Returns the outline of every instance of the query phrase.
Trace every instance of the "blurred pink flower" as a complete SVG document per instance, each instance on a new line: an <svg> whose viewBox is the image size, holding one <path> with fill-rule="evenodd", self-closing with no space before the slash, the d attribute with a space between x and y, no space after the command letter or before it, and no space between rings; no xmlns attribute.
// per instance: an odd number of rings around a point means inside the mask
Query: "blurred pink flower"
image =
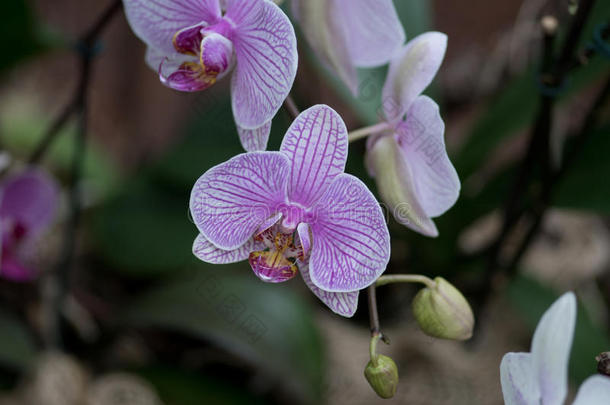
<svg viewBox="0 0 610 405"><path fill-rule="evenodd" d="M24 265L24 260L32 255L33 242L50 224L54 218L58 201L59 190L55 181L47 174L37 169L30 169L0 182L0 233L2 245L2 253L0 263L0 276L11 281L22 282L30 281L35 278L37 274L35 270Z"/></svg>

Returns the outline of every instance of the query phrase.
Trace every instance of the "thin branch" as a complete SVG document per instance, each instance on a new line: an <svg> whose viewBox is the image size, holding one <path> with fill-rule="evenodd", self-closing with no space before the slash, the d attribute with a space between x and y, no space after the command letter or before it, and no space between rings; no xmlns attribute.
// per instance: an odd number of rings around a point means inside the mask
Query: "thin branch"
<svg viewBox="0 0 610 405"><path fill-rule="evenodd" d="M29 164L36 164L40 162L59 133L73 115L77 111L79 106L80 88L77 88L72 98L59 115L45 132L29 159ZM122 0L114 0L104 11L90 28L81 36L77 42L77 47L81 53L92 53L98 38L117 12L122 8Z"/></svg>
<svg viewBox="0 0 610 405"><path fill-rule="evenodd" d="M77 231L79 226L82 206L79 185L84 167L88 127L87 123L88 113L87 95L90 83L92 62L95 54L94 49L98 37L113 15L120 9L121 1L117 0L113 2L92 27L82 37L80 56L81 63L79 84L76 90L74 100L65 110L48 133L56 134L67 119L74 113L78 113L78 126L71 165L71 173L68 185L70 211L68 220L65 226L65 234L61 254L55 271L51 272L44 281L42 290L43 310L46 311L43 339L48 347L57 348L61 343L60 320L65 297L68 293L71 274L74 267L77 236ZM32 160L36 161L42 157L54 138L54 135L43 137L44 147L38 147Z"/></svg>
<svg viewBox="0 0 610 405"><path fill-rule="evenodd" d="M348 142L351 143L355 141L366 137L370 135L382 132L387 130L392 127L386 122L382 122L375 125L370 126L361 128L353 131L348 134Z"/></svg>
<svg viewBox="0 0 610 405"><path fill-rule="evenodd" d="M289 94L286 99L283 105L284 109L288 113L292 120L294 120L299 116L300 112L294 100L291 95L292 94Z"/></svg>
<svg viewBox="0 0 610 405"><path fill-rule="evenodd" d="M379 277L375 284L376 287L384 286L385 285L395 283L420 283L425 285L430 288L435 288L435 283L433 280L426 276L414 274L398 274L396 275L386 275Z"/></svg>

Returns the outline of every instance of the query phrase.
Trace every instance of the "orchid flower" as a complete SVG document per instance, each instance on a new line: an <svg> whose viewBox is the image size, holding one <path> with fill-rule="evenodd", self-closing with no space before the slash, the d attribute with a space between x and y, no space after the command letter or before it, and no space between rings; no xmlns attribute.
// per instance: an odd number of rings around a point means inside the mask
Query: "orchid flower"
<svg viewBox="0 0 610 405"><path fill-rule="evenodd" d="M8 179L0 184L0 229L1 245L0 276L11 281L24 282L33 280L36 275L35 271L23 264L35 239L46 229L54 218L58 199L58 186L48 175L38 170L32 169Z"/></svg>
<svg viewBox="0 0 610 405"><path fill-rule="evenodd" d="M220 264L248 260L255 274L265 282L277 283L292 279L299 270L302 278L313 293L335 312L346 317L353 316L357 306L358 291L372 284L384 271L390 256L389 234L381 208L373 195L359 179L344 172L348 149L347 130L341 117L327 105L317 105L301 113L292 124L284 138L279 152L251 152L238 155L226 162L212 168L198 179L191 193L190 210L200 234L194 242L193 251L198 258L209 263Z"/></svg>
<svg viewBox="0 0 610 405"><path fill-rule="evenodd" d="M272 119L289 93L296 75L298 57L294 30L288 18L278 6L267 0L123 0L128 21L137 36L148 45L147 62L153 69L158 70L161 81L166 85L176 90L189 92L205 90L233 70L231 88L233 113L243 147L248 151L266 149Z"/></svg>
<svg viewBox="0 0 610 405"><path fill-rule="evenodd" d="M394 6L392 0L293 0L293 12L301 27L307 40L322 62L337 73L340 79L356 94L358 85L356 67L374 67L387 64L406 39L405 33Z"/></svg>
<svg viewBox="0 0 610 405"><path fill-rule="evenodd" d="M573 293L569 292L560 297L543 315L535 331L530 353L508 353L503 357L500 368L502 389L506 405L560 405L564 403L568 390L568 365L576 321L576 299ZM610 400L610 377L598 375L590 377L581 385L573 405L607 405Z"/></svg>
<svg viewBox="0 0 610 405"><path fill-rule="evenodd" d="M438 231L432 219L444 213L456 202L460 188L459 178L447 154L444 141L444 124L437 104L430 98L421 94L434 78L444 58L447 40L446 35L438 32L429 32L416 37L397 53L391 63L383 91L383 113L385 122L377 125L378 132L369 137L367 144L367 165L370 175L376 178L378 189L382 198L389 206L398 222L428 236L438 236Z"/></svg>

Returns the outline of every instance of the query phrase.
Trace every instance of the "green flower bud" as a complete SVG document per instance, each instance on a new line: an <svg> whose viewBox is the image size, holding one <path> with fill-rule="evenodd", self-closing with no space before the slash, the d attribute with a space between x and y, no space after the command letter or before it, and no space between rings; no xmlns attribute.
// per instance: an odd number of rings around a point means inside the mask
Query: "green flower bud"
<svg viewBox="0 0 610 405"><path fill-rule="evenodd" d="M474 315L468 303L462 294L452 285L444 279L440 277L434 278L435 287L427 287L421 290L415 297L413 301L413 311L416 319L421 329L427 334L434 337L446 339L461 340L468 340L472 335L474 324Z"/></svg>
<svg viewBox="0 0 610 405"><path fill-rule="evenodd" d="M396 391L398 383L398 372L396 364L390 357L383 355L377 355L376 360L376 365L371 361L369 361L365 369L364 374L367 380L376 393L382 398L387 399L393 397Z"/></svg>

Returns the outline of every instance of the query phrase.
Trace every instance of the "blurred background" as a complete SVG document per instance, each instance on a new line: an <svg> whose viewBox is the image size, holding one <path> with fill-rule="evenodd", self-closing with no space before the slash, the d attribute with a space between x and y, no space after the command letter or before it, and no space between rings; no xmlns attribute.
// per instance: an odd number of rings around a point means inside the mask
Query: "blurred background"
<svg viewBox="0 0 610 405"><path fill-rule="evenodd" d="M456 206L438 220L440 238L424 238L388 219L392 238L392 256L387 273L417 273L448 278L464 292L476 313L477 325L473 339L462 344L426 337L414 323L410 304L417 287L391 285L377 290L382 329L391 339L391 345L380 345L380 352L391 356L399 366L400 384L394 400L380 400L362 376L368 357L369 332L366 294L362 294L358 313L350 320L331 314L297 278L280 286L261 283L246 264L209 266L192 257L191 246L197 232L188 215L188 199L193 182L206 170L242 151L231 114L227 79L201 94L182 94L163 87L144 61L144 45L133 35L120 9L95 40L87 89L85 169L75 185L83 197L83 211L74 234L74 257L64 262L65 238L71 231L70 195L72 155L84 126L75 113L58 132L39 163L64 185L58 217L30 258L39 272L36 280L22 284L0 279L0 404L168 404L374 404L379 403L501 405L499 365L507 351L527 351L538 318L561 292L574 289L579 297L579 313L569 372L573 388L596 371L595 355L610 350L610 104L607 97L610 60L591 50L595 35L608 34L599 25L610 20L610 2L597 0L576 46L574 63L563 86L552 86L538 80L544 39L539 19L552 14L560 25L552 48L560 54L578 2L565 0L448 1L394 0L409 38L428 30L444 31L449 37L448 55L429 93L441 106L449 152L464 188ZM4 5L0 30L3 34L0 57L0 152L2 176L23 166L78 92L83 56L79 40L101 16L113 0L12 0ZM356 100L318 61L299 35L300 64L292 95L300 109L319 103L329 104L343 116L350 130L376 123L385 69L361 71L360 97ZM545 98L554 100L548 141L550 154L527 156ZM375 189L363 166L364 140L351 145L347 170ZM274 120L269 149L277 149L291 119L282 109ZM517 213L506 229L506 211L514 199ZM550 180L544 175L546 167L563 168ZM67 277L56 280L62 264L71 266ZM58 339L49 339L49 326L57 322Z"/></svg>

